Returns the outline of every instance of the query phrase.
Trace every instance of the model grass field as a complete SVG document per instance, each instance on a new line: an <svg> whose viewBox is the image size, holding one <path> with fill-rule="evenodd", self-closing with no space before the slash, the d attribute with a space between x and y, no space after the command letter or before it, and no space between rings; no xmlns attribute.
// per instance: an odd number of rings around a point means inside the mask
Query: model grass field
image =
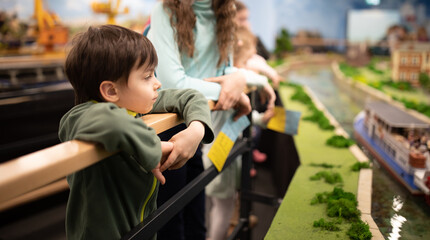
<svg viewBox="0 0 430 240"><path fill-rule="evenodd" d="M314 122L301 119L298 134L294 139L300 156L301 164L297 170L280 207L274 219L265 239L350 239L351 236L347 234L352 225L350 221L341 218L341 223L337 223L340 218L327 216L327 203L310 204L317 194L325 192L332 192L335 187L340 187L346 192L357 195L358 179L359 175L357 171L352 171L351 168L357 161L348 148L338 148L327 145L326 141L334 135L334 130L323 130ZM289 99L294 94L295 88L283 85L279 88L279 92L283 101L288 107L288 109L300 111L304 117L312 114L307 106L300 102ZM311 177L319 176L323 172L336 173L340 174L342 181L333 184L327 183L324 179L316 180L311 180ZM314 227L314 223L319 221L324 218L324 222L336 222L330 225L337 227L339 231L332 231L318 227ZM326 168L327 165L333 168Z"/></svg>
<svg viewBox="0 0 430 240"><path fill-rule="evenodd" d="M355 81L361 82L381 91L394 99L404 103L405 107L414 109L430 117L430 88L424 86L414 87L405 82L393 82L391 78L390 57L374 57L367 65L360 67L353 67L344 62L339 64L340 69L346 77L349 77Z"/></svg>

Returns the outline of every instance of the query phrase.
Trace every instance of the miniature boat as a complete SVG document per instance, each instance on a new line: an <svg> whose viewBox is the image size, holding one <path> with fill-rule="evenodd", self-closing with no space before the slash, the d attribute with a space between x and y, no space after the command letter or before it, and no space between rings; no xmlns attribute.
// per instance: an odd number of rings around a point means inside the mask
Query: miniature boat
<svg viewBox="0 0 430 240"><path fill-rule="evenodd" d="M413 194L425 194L429 201L430 171L430 159L429 155L430 141L430 124L425 122L390 104L383 102L371 102L366 105L365 110L359 113L354 120L354 135L357 141L366 148L385 169L397 180Z"/></svg>

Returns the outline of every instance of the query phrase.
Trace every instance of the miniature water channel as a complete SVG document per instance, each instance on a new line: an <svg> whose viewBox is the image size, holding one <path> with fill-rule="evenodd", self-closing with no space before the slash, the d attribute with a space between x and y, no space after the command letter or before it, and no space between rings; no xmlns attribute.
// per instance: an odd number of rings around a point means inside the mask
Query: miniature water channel
<svg viewBox="0 0 430 240"><path fill-rule="evenodd" d="M372 204L372 215L382 234L387 239L393 240L398 239L430 239L430 207L425 204L425 199L421 196L413 196L384 169L379 166L377 161L373 161L373 181ZM363 109L366 102L372 100L371 97L336 80L329 66L311 66L289 71L286 77L290 82L308 86L353 139L353 121L355 116Z"/></svg>

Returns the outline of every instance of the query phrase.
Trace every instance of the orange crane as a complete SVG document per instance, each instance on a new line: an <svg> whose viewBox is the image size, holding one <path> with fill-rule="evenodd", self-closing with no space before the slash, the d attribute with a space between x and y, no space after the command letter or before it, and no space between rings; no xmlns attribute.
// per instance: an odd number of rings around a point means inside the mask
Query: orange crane
<svg viewBox="0 0 430 240"><path fill-rule="evenodd" d="M62 25L59 17L55 13L46 11L43 6L43 0L34 0L34 17L37 21L38 33L37 42L38 44L46 47L46 50L52 50L55 44L66 44L68 39L69 32L67 28Z"/></svg>
<svg viewBox="0 0 430 240"><path fill-rule="evenodd" d="M129 11L128 7L126 7L122 10L120 12L119 7L121 0L117 0L115 5L111 0L107 1L109 2L94 2L91 4L92 10L96 13L98 13L107 14L108 18L108 24L116 24L115 19L115 17L119 14L127 14Z"/></svg>

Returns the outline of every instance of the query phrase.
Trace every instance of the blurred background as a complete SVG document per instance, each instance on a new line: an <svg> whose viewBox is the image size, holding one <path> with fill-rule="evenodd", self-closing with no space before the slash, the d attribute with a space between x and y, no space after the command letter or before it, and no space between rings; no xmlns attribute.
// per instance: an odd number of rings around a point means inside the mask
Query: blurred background
<svg viewBox="0 0 430 240"><path fill-rule="evenodd" d="M292 0L268 0L264 1L252 0L244 0L250 11L250 20L253 30L270 50L275 48L275 39L282 28L287 29L292 36L302 36L306 34L328 39L345 40L353 42L367 41L371 43L375 43L382 39L389 27L396 24L404 26L410 34L418 34L420 27L430 32L430 2L425 0L323 0L319 1L305 0L298 1ZM48 15L55 16L56 23L69 29L70 36L92 24L106 23L109 14L118 24L129 27L141 32L156 0L125 0L121 1L67 0L47 0L43 1L21 0L1 0L0 5L1 13L0 18L1 32L0 39L3 45L29 44L36 38L35 27L40 24L40 18L35 19L35 15ZM39 3L44 5L44 11L35 10L35 6Z"/></svg>
<svg viewBox="0 0 430 240"><path fill-rule="evenodd" d="M392 81L394 77L391 72L391 54L405 42L419 43L423 51L430 51L430 0L242 0L249 8L249 19L253 33L259 37L271 55L269 62L274 67L288 64L289 72L279 71L287 81L310 86L326 106L348 132L352 134L352 122L354 117L363 107L364 93L357 98L361 101L358 105L350 99L354 92L339 91L333 82L334 77L329 67L298 70L293 68L294 61L302 63L317 62L322 58L326 64L334 60L340 62L341 69L347 76L347 71L354 72L349 67L366 67L367 81L357 74L356 79L388 91L394 91L390 86L381 85L380 81ZM75 104L73 91L65 77L63 67L68 42L76 33L86 30L89 26L108 23L122 25L142 34L156 0L0 0L0 163L59 143L57 134L59 119ZM40 226L28 227L32 235L35 231L46 239L64 239L64 210L68 192L64 189L33 202L14 206L0 206L0 239L23 239L31 235L12 235L21 231L17 222L37 222ZM393 187L392 180L383 172L376 171L374 181L383 183L374 187L376 194L387 192L384 196L376 195L372 198L381 201L372 203L373 211L377 213L374 217L384 236L399 239L393 235L396 223L391 223L394 215L390 204L399 200L415 202L404 207L409 212L401 214L410 222L416 221L412 226L421 226L420 230L406 228L405 239L422 239L430 235L428 228L430 213L420 200L412 200L406 191ZM427 85L411 84L420 89L410 94L413 98L420 97L430 116L430 81L427 73ZM377 81L370 83L369 72L375 73ZM38 222L44 218L52 219L51 223ZM28 217L33 213L38 217Z"/></svg>

